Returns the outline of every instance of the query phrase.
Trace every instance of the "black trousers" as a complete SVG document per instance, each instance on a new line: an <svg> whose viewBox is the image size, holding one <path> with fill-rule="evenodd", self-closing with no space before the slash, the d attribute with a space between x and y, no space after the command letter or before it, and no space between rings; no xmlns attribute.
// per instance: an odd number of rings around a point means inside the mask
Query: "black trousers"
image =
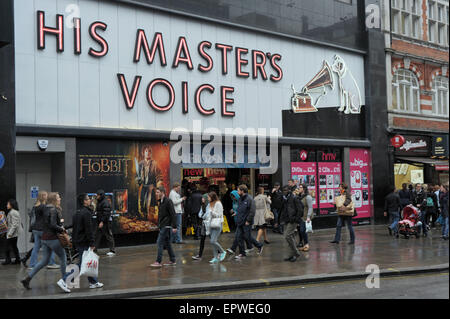
<svg viewBox="0 0 450 319"><path fill-rule="evenodd" d="M200 237L200 241L199 254L198 254L201 258L204 250L206 235L202 236L201 234Z"/></svg>
<svg viewBox="0 0 450 319"><path fill-rule="evenodd" d="M102 237L104 236L107 240L108 246L111 252L115 252L115 247L114 238L112 232L112 226L110 222L104 224L102 228L97 228L95 236L95 245L96 249L98 249L100 245Z"/></svg>
<svg viewBox="0 0 450 319"><path fill-rule="evenodd" d="M15 237L7 239L6 251L5 252L6 258L5 262L10 262L11 260L11 255L10 257L11 252L13 252L16 259L16 262L21 260L17 246L18 237Z"/></svg>

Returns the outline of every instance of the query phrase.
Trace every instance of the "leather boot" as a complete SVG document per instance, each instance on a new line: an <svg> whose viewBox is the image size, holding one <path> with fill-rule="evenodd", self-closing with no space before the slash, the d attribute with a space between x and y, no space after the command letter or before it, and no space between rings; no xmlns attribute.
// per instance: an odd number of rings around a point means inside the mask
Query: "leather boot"
<svg viewBox="0 0 450 319"><path fill-rule="evenodd" d="M23 285L27 290L31 289L29 285L30 282L32 278L28 276L22 280L21 281L21 282Z"/></svg>

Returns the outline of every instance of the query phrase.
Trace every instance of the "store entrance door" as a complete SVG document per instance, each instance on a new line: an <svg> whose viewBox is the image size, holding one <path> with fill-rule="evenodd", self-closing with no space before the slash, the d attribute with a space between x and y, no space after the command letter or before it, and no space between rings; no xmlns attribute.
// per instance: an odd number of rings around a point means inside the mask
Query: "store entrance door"
<svg viewBox="0 0 450 319"><path fill-rule="evenodd" d="M19 235L18 244L19 252L22 253L26 252L34 246L30 241L31 234L29 231L29 213L35 203L38 190L39 191L46 190L47 192L51 192L51 172L52 154L17 154L16 161L17 165L16 172L16 194L23 227L23 232Z"/></svg>

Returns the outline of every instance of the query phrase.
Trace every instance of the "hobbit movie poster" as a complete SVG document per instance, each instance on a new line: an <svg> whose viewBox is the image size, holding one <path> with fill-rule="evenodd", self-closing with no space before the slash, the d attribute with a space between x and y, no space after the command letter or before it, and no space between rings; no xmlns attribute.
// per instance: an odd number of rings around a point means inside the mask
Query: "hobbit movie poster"
<svg viewBox="0 0 450 319"><path fill-rule="evenodd" d="M157 142L153 143L118 141L77 139L77 193L87 193L94 199L98 189L103 189L111 203L113 232L118 234L141 232L147 232L157 230L158 210L155 192L157 187L163 185L169 192L170 151L170 147ZM92 203L94 211L97 203L93 199Z"/></svg>

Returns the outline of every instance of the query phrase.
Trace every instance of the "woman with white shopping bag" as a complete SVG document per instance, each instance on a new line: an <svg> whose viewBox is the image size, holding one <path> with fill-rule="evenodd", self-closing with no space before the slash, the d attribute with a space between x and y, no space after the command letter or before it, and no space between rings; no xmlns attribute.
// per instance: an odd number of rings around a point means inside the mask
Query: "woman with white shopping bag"
<svg viewBox="0 0 450 319"><path fill-rule="evenodd" d="M80 207L73 217L73 223L72 242L80 256L78 265L80 268L80 276L85 275L90 283L89 288L92 289L103 287L103 283L98 282L97 278L98 276L98 270L99 264L98 259L98 255L94 253L95 245L94 231L92 225L92 218L93 212L90 207L91 205L91 201L88 195L84 193L78 196L78 200Z"/></svg>
<svg viewBox="0 0 450 319"><path fill-rule="evenodd" d="M307 233L312 231L313 207L313 200L311 196L308 191L306 184L300 184L298 188L299 197L304 207L304 213L299 225L299 238L300 238L298 247L300 247L300 251L308 252L310 248Z"/></svg>
<svg viewBox="0 0 450 319"><path fill-rule="evenodd" d="M218 242L219 237L222 231L223 215L223 206L215 192L209 192L208 197L207 214L209 214L209 219L206 224L207 228L205 233L210 235L210 240L213 250L214 258L209 262L213 264L224 260L226 256L226 252Z"/></svg>

